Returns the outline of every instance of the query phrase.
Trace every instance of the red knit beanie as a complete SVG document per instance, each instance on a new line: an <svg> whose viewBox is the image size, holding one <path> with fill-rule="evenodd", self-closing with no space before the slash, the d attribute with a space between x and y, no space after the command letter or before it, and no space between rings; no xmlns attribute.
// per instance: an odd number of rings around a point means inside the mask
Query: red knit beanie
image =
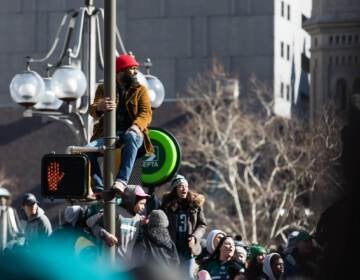
<svg viewBox="0 0 360 280"><path fill-rule="evenodd" d="M116 73L117 73L126 69L127 68L136 66L137 67L140 65L132 55L123 54L116 58Z"/></svg>

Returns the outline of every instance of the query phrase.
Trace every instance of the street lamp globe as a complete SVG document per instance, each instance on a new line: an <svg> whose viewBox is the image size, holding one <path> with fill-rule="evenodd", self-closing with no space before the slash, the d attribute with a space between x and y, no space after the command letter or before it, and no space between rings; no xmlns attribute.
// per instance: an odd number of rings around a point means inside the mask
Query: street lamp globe
<svg viewBox="0 0 360 280"><path fill-rule="evenodd" d="M147 88L149 88L149 86L146 78L144 74L139 71L137 71L136 78L137 79L139 83Z"/></svg>
<svg viewBox="0 0 360 280"><path fill-rule="evenodd" d="M52 77L51 86L56 96L60 99L67 102L74 101L84 95L87 87L87 81L85 76L83 72L79 69L71 65L63 65L57 68Z"/></svg>
<svg viewBox="0 0 360 280"><path fill-rule="evenodd" d="M41 100L44 94L45 89L45 85L43 80L40 75L35 72L31 70L27 70L22 73L15 75L10 84L10 92L11 96L15 102L23 106L28 107L32 106Z"/></svg>
<svg viewBox="0 0 360 280"><path fill-rule="evenodd" d="M55 111L55 110L59 109L63 102L59 99L57 97L58 94L54 93L60 89L58 88L53 88L51 84L51 82L52 78L48 77L44 78L45 90L44 94L42 98L39 102L34 105L34 108L38 110L51 110Z"/></svg>
<svg viewBox="0 0 360 280"><path fill-rule="evenodd" d="M145 77L147 81L148 85L149 94L152 108L157 109L155 108L159 108L162 104L164 100L165 96L165 90L163 85L161 81L156 77L152 75L148 74Z"/></svg>

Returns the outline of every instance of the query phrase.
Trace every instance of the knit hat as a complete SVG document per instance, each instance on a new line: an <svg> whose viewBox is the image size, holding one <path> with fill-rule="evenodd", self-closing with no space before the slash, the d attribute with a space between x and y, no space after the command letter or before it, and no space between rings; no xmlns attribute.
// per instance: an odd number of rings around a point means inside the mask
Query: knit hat
<svg viewBox="0 0 360 280"><path fill-rule="evenodd" d="M127 68L134 67L134 66L138 67L139 65L134 56L125 54L123 54L116 58L116 73L120 72L126 69Z"/></svg>
<svg viewBox="0 0 360 280"><path fill-rule="evenodd" d="M248 259L251 259L249 260L256 258L258 255L265 254L267 253L265 248L263 246L256 244L252 244L249 248L248 255Z"/></svg>
<svg viewBox="0 0 360 280"><path fill-rule="evenodd" d="M149 218L148 227L152 228L159 227L166 228L169 226L169 222L167 216L164 211L159 209L160 210L153 210L150 215Z"/></svg>
<svg viewBox="0 0 360 280"><path fill-rule="evenodd" d="M245 260L247 257L247 251L244 247L235 245L235 248L236 254L242 254L244 257Z"/></svg>
<svg viewBox="0 0 360 280"><path fill-rule="evenodd" d="M71 206L67 206L64 210L64 218L65 222L70 224L73 226L75 226L79 218L82 211L82 208L78 205L75 205Z"/></svg>
<svg viewBox="0 0 360 280"><path fill-rule="evenodd" d="M38 201L35 195L31 193L28 193L24 194L24 195L22 199L22 203L23 207L24 205L31 206L35 204L36 203L38 203Z"/></svg>
<svg viewBox="0 0 360 280"><path fill-rule="evenodd" d="M178 186L178 185L185 184L187 186L188 186L188 182L184 176L179 174L177 174L172 180L171 184L171 188L174 188Z"/></svg>
<svg viewBox="0 0 360 280"><path fill-rule="evenodd" d="M223 234L223 236L226 236L225 232L216 229L209 232L206 241L206 246L208 253L212 254L213 252L214 254L215 248L214 243L213 243L215 238L217 234Z"/></svg>

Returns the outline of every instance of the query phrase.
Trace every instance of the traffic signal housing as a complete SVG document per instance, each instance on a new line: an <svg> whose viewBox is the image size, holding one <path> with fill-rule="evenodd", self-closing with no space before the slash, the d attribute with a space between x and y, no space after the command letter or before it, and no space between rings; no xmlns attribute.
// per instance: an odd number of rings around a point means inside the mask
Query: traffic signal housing
<svg viewBox="0 0 360 280"><path fill-rule="evenodd" d="M90 166L88 157L84 154L48 154L43 156L41 167L41 192L44 197L51 198L79 199L84 198L88 195L90 181L89 177L90 171Z"/></svg>

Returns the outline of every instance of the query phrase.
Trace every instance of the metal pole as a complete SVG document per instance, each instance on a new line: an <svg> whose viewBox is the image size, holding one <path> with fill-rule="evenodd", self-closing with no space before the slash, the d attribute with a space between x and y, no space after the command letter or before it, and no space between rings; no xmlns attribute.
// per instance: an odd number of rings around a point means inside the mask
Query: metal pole
<svg viewBox="0 0 360 280"><path fill-rule="evenodd" d="M87 6L88 11L88 19L89 19L87 28L89 29L89 37L87 38L88 56L89 62L87 71L88 87L88 95L84 98L88 98L87 102L87 106L93 103L96 88L96 15L93 14L95 7L93 1L89 1L89 6ZM89 143L93 128L93 123L92 119L89 114L85 114L86 140L87 143ZM88 111L88 108L85 109Z"/></svg>
<svg viewBox="0 0 360 280"><path fill-rule="evenodd" d="M105 38L104 43L105 64L104 75L104 95L111 98L111 100L115 100L116 95L115 70L116 26L116 0L105 0L104 11L105 9L105 17L104 34ZM104 129L105 145L106 149L104 155L104 184L105 190L109 190L113 183L114 177L114 150L116 131L116 125L115 110L109 112L105 112L104 119ZM109 201L105 201L104 208L105 228L110 234L115 234L115 198ZM115 263L115 250L114 246L110 248L108 246L105 251L109 261L113 264Z"/></svg>

